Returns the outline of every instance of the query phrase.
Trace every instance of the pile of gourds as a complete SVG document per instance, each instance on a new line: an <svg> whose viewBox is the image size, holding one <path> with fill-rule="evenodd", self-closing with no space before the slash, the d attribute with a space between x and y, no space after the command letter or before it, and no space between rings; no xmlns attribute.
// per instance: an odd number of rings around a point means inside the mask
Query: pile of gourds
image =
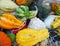
<svg viewBox="0 0 60 46"><path fill-rule="evenodd" d="M44 43L45 41L43 40L47 40L48 42L48 39L50 36L51 35L49 29L53 28L54 29L58 31L56 31L57 35L59 35L60 37L60 17L56 15L60 15L60 5L59 4L55 2L51 3L52 5L53 6L49 8L52 8L52 10L50 9L46 9L48 8L44 7L44 5L36 3L36 1L39 1L37 0L1 0L0 3L0 46L36 46L36 44L40 42L41 44L41 46L45 46ZM47 41L46 44L47 46ZM40 46L40 44L38 45ZM54 12L51 12L52 11Z"/></svg>

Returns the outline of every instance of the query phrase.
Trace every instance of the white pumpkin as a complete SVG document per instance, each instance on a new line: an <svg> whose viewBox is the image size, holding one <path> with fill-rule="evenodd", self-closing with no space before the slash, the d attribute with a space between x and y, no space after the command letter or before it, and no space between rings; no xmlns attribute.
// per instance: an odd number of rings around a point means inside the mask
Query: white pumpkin
<svg viewBox="0 0 60 46"><path fill-rule="evenodd" d="M38 18L34 17L36 18L31 19L31 20L28 26L30 28L38 30L38 29L42 29L46 28L46 27L43 21L42 21Z"/></svg>

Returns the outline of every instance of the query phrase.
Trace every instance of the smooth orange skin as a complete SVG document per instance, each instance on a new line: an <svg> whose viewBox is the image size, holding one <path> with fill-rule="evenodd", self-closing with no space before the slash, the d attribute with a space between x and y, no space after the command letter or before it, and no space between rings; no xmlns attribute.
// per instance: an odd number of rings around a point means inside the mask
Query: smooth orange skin
<svg viewBox="0 0 60 46"><path fill-rule="evenodd" d="M0 46L13 46L11 44L11 40L10 39L4 32L0 31L0 42L1 42Z"/></svg>
<svg viewBox="0 0 60 46"><path fill-rule="evenodd" d="M18 5L25 4L26 4L26 0L16 0L16 2Z"/></svg>
<svg viewBox="0 0 60 46"><path fill-rule="evenodd" d="M31 2L27 2L27 0L16 0L16 4L19 5L25 5L29 6L31 3L32 1L33 3L33 0L31 0Z"/></svg>

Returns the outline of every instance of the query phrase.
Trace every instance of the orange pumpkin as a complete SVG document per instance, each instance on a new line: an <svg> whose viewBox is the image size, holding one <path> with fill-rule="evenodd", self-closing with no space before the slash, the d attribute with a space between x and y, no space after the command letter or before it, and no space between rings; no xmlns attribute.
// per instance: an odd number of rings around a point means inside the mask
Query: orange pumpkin
<svg viewBox="0 0 60 46"><path fill-rule="evenodd" d="M0 46L11 46L11 40L10 39L4 32L0 31Z"/></svg>
<svg viewBox="0 0 60 46"><path fill-rule="evenodd" d="M26 5L32 4L30 3L34 0L16 0L16 3L19 5L23 5L21 4Z"/></svg>

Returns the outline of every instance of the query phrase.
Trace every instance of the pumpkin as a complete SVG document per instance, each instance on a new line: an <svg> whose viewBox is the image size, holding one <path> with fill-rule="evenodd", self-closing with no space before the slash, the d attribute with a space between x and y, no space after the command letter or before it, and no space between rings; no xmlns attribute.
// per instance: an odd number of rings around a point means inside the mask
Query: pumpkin
<svg viewBox="0 0 60 46"><path fill-rule="evenodd" d="M16 3L19 5L23 5L21 4L26 5L30 5L33 0L16 0Z"/></svg>
<svg viewBox="0 0 60 46"><path fill-rule="evenodd" d="M9 37L8 38L7 34L3 33L5 32L0 31L0 46L11 46L11 41Z"/></svg>
<svg viewBox="0 0 60 46"><path fill-rule="evenodd" d="M41 29L47 28L46 27L46 26L44 22L39 19L40 18L34 17L36 18L32 18L28 26L28 28L31 28L36 30Z"/></svg>
<svg viewBox="0 0 60 46"><path fill-rule="evenodd" d="M9 13L3 13L0 17L0 27L5 29L9 29L18 28L22 27L24 24L25 23L21 20L18 20L13 14Z"/></svg>
<svg viewBox="0 0 60 46"><path fill-rule="evenodd" d="M49 33L47 29L39 30L35 30L27 28L28 29L24 29L20 31L16 34L16 41L19 45L20 46L32 46L38 43L39 42L40 42L48 38L49 37Z"/></svg>

